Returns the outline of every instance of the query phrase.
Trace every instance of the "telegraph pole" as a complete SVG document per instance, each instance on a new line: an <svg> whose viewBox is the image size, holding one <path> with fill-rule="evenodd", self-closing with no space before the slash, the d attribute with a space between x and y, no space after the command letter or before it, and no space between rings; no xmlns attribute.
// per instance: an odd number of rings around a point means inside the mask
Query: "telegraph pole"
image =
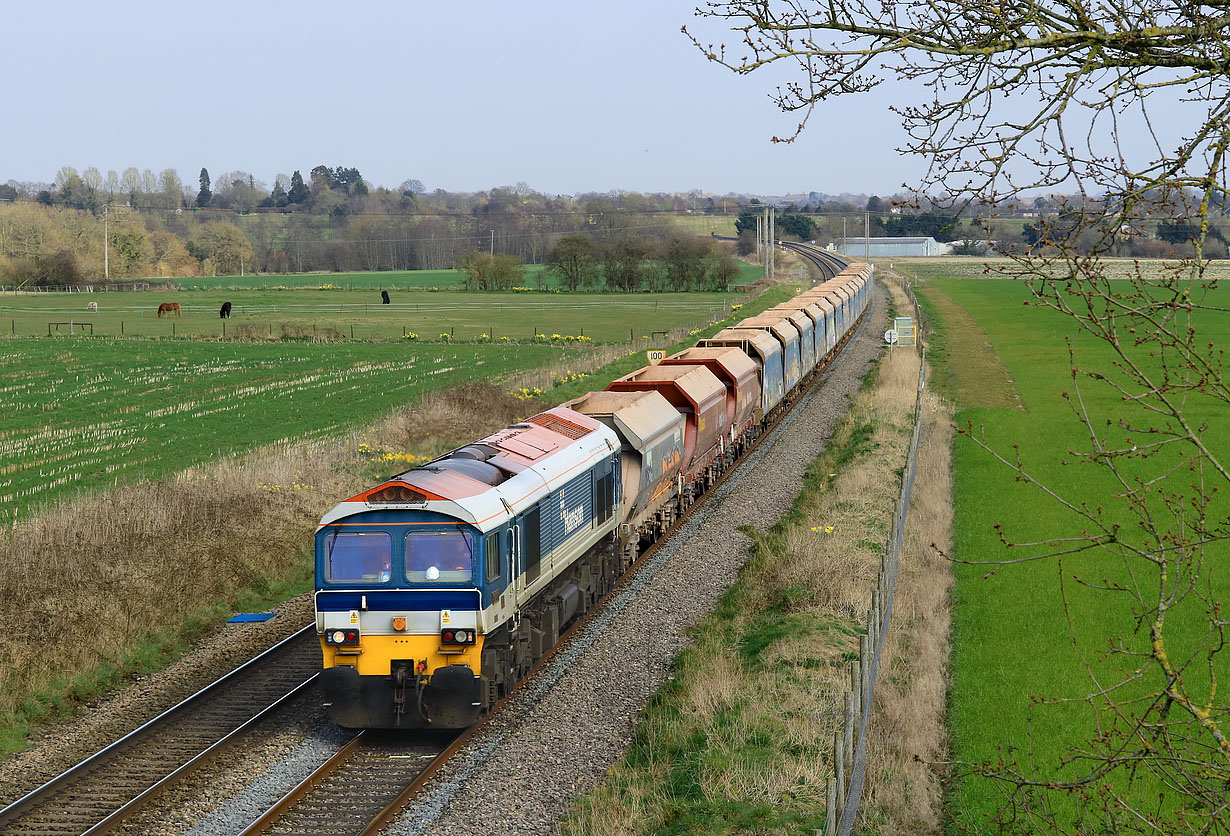
<svg viewBox="0 0 1230 836"><path fill-rule="evenodd" d="M775 208L769 208L769 274L771 279L775 277L775 255L776 251L775 224Z"/></svg>
<svg viewBox="0 0 1230 836"><path fill-rule="evenodd" d="M104 219L104 272L105 280L109 282L109 244L108 223L109 203L104 205L103 217Z"/></svg>
<svg viewBox="0 0 1230 836"><path fill-rule="evenodd" d="M870 246L869 223L869 218L870 214L868 210L865 214L865 228L864 232L865 248L865 257L866 261L870 262Z"/></svg>

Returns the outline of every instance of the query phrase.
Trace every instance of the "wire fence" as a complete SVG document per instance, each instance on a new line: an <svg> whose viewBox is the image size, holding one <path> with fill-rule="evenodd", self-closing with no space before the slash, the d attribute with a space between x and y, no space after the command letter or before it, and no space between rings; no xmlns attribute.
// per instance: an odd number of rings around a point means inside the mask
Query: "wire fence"
<svg viewBox="0 0 1230 836"><path fill-rule="evenodd" d="M885 636L890 626L899 560L912 490L916 474L922 423L922 397L925 386L926 362L925 350L918 339L916 348L921 359L914 411L914 427L900 492L870 609L867 614L867 633L860 638L859 660L850 662L850 688L845 694L845 720L842 731L835 732L833 746L834 777L828 782L825 836L851 836L860 808L867 763L866 739ZM923 333L923 324L917 298L908 282L905 290L913 305L918 335Z"/></svg>

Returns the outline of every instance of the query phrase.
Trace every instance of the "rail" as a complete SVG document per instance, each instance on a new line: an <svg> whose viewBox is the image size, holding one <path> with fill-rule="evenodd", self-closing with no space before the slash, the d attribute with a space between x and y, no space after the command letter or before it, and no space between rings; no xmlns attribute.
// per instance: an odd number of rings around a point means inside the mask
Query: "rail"
<svg viewBox="0 0 1230 836"><path fill-rule="evenodd" d="M319 672L314 665L306 678L299 674L278 681L273 660L284 661L293 671L302 669L304 660L314 661L316 645L314 622L275 645L0 811L0 833L13 836L46 832L46 823L64 820L65 810L72 810L82 829L81 836L95 836L112 831L170 783L202 765L241 733L282 705L305 692ZM275 674L272 682L228 703L224 696L245 686L250 687L268 673ZM200 741L201 727L212 722L212 740ZM122 798L117 805L106 798ZM288 686L286 679L298 680Z"/></svg>
<svg viewBox="0 0 1230 836"><path fill-rule="evenodd" d="M831 279L835 277L848 266L851 262L843 257L815 245L784 241L777 241L778 245L787 250L795 253L816 266L820 271L825 279Z"/></svg>

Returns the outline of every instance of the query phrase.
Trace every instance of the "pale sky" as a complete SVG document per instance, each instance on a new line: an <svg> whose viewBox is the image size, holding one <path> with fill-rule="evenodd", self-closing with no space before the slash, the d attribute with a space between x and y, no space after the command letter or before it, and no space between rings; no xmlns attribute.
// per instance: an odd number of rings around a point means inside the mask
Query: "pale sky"
<svg viewBox="0 0 1230 836"><path fill-rule="evenodd" d="M807 132L793 145L772 144L771 136L791 133L797 119L780 112L766 96L782 75L737 76L705 60L679 30L685 23L713 41L734 41L729 32L692 16L695 3L672 0L428 3L411 0L355 0L349 3L214 0L208 3L69 0L65 2L5 3L4 83L0 87L0 184L10 179L51 181L60 167L175 169L191 185L204 165L214 175L242 169L271 185L275 175L322 165L357 167L369 183L391 187L415 177L430 190L470 191L523 182L546 194L612 190L773 194L804 192L890 194L922 174L922 161L896 153L904 138L897 118L888 111L892 90L836 100L817 111Z"/></svg>

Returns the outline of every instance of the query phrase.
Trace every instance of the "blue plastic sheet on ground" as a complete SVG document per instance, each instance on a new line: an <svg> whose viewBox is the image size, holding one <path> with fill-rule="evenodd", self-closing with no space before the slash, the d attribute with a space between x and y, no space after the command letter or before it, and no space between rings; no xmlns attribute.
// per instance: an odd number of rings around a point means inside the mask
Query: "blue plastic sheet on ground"
<svg viewBox="0 0 1230 836"><path fill-rule="evenodd" d="M227 623L235 623L264 622L274 617L276 613L242 613L236 615L229 619Z"/></svg>

